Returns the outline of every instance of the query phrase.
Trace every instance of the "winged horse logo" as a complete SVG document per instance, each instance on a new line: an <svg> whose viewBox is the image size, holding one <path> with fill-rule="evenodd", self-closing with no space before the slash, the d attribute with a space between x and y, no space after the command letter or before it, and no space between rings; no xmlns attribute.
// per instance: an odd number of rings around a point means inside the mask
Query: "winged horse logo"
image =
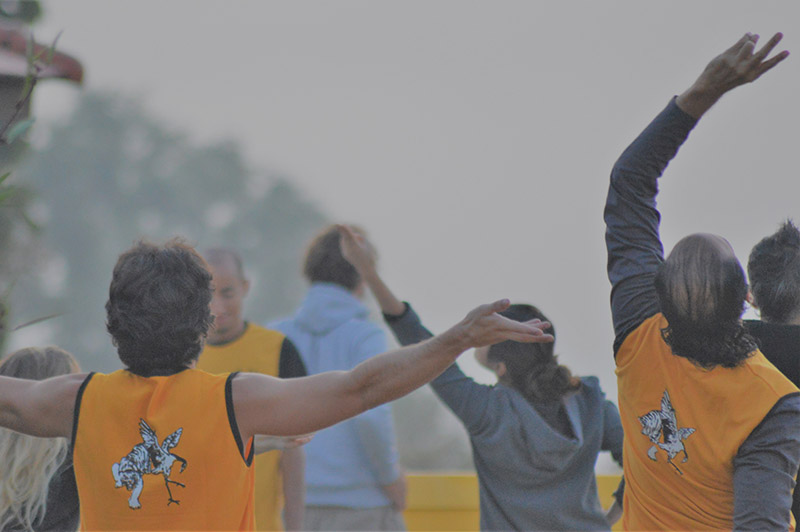
<svg viewBox="0 0 800 532"><path fill-rule="evenodd" d="M179 428L171 434L159 445L156 433L144 420L140 418L139 427L143 443L136 444L130 452L117 463L112 464L112 472L117 488L123 487L132 492L128 502L130 509L141 509L139 498L143 488L143 476L147 474L162 475L164 479L168 495L168 506L173 503L178 504L181 502L173 498L170 487L170 483L182 487L186 485L169 478L171 473L173 464L177 461L181 463L180 473L187 467L187 461L179 456L169 451L178 445L183 429Z"/></svg>
<svg viewBox="0 0 800 532"><path fill-rule="evenodd" d="M665 390L661 400L661 409L651 411L638 418L642 426L642 434L646 435L653 444L648 451L648 456L652 461L657 461L657 453L660 448L667 453L667 460L676 470L680 475L684 474L672 460L682 451L684 455L682 463L688 462L688 455L683 441L695 432L695 428L678 428L676 413L672 406L668 391ZM663 434L663 441L660 440Z"/></svg>

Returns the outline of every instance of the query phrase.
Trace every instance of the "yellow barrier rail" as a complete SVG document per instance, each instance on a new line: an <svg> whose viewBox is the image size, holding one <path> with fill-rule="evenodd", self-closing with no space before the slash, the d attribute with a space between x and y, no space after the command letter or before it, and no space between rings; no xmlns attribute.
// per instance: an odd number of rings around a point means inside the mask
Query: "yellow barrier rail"
<svg viewBox="0 0 800 532"><path fill-rule="evenodd" d="M477 476L473 473L457 473L429 474L417 473L408 475L408 506L404 516L409 531L479 531L479 500ZM597 479L598 493L600 501L604 508L608 508L612 502L612 495L620 480L619 475L599 475ZM619 530L619 523L612 529Z"/></svg>

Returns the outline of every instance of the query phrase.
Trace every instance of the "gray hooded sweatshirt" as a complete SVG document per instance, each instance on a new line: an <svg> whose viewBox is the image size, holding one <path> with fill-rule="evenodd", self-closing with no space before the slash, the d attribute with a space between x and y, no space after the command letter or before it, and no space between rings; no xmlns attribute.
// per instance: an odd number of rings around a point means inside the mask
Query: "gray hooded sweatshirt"
<svg viewBox="0 0 800 532"><path fill-rule="evenodd" d="M454 364L431 383L435 392L463 423L469 434L479 483L480 505L480 525L482 530L610 530L598 499L594 468L598 453L602 450L611 451L617 462L621 464L623 432L618 411L614 404L606 400L596 377L583 377L581 389L561 400L569 421L570 437L553 429L542 414L560 410L558 403L533 405L514 389L501 384L490 386L475 383ZM410 305L404 314L398 317L384 316L399 342L405 346L431 337Z"/></svg>

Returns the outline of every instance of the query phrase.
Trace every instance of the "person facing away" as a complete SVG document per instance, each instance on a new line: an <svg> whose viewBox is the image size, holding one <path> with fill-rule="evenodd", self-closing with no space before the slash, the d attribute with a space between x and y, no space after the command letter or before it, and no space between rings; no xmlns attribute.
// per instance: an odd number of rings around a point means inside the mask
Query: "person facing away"
<svg viewBox="0 0 800 532"><path fill-rule="evenodd" d="M750 284L750 303L760 314L760 320L744 320L748 332L758 341L762 354L796 385L800 387L800 231L792 221L785 221L776 233L764 238L754 246L750 254L747 267ZM800 490L795 488L792 506L792 513L796 521L800 518Z"/></svg>
<svg viewBox="0 0 800 532"><path fill-rule="evenodd" d="M7 532L30 531L40 532L77 530L79 523L79 501L68 440L64 438L38 438L18 433L5 428L0 428L0 461L2 472L0 476L0 530ZM32 347L21 349L7 356L0 364L0 375L40 381L52 377L79 372L78 363L71 354L55 346L41 347Z"/></svg>
<svg viewBox="0 0 800 532"><path fill-rule="evenodd" d="M210 374L193 368L211 323L212 279L202 258L189 246L177 239L160 246L140 241L120 256L113 270L107 305L107 327L124 368L111 374L74 374L36 381L0 376L0 426L31 436L71 438L76 481L81 507L82 530L254 530L254 489L252 461L256 435L289 436L313 433L408 393L437 376L464 350L509 339L527 342L553 341L536 324L521 324L497 315L509 305L506 299L478 307L452 328L427 342L383 353L348 371L331 372L295 379L281 379L258 373Z"/></svg>
<svg viewBox="0 0 800 532"><path fill-rule="evenodd" d="M598 452L610 451L618 463L622 463L622 427L616 406L606 400L596 377L575 378L565 366L559 365L551 343L531 345L508 341L477 349L475 353L478 362L498 376L497 386L477 384L454 364L430 383L436 394L460 420L469 433L479 485L481 530L610 530L599 502L594 469ZM370 243L350 227L341 226L343 255L353 264L378 301L388 323L401 345L410 345L432 337L410 305L398 299L379 276ZM517 322L549 323L548 319L533 305L514 304L501 314ZM547 330L556 337L551 324Z"/></svg>
<svg viewBox="0 0 800 532"><path fill-rule="evenodd" d="M405 528L401 513L405 506L405 479L400 467L390 406L383 405L319 433L306 447L306 528L310 530L399 530ZM382 329L368 319L369 311L360 300L364 287L358 272L342 257L339 244L340 236L335 227L328 227L312 240L307 251L304 264L304 275L311 284L305 298L293 316L270 323L269 327L283 332L297 347L310 375L328 371L348 370L386 350L387 340Z"/></svg>
<svg viewBox="0 0 800 532"><path fill-rule="evenodd" d="M306 371L293 344L281 333L261 327L244 319L244 300L249 290L249 281L245 278L242 259L236 251L225 248L212 248L203 254L212 277L213 291L211 310L215 320L209 329L205 346L198 359L197 368L212 373L227 373L237 371L255 372L285 378L306 377ZM277 450L255 456L255 520L257 530L284 530L294 530L303 530L304 482L305 456L301 446L283 451Z"/></svg>
<svg viewBox="0 0 800 532"><path fill-rule="evenodd" d="M756 529L761 530L787 530L795 526L790 511L794 481L800 460L800 399L797 388L767 361L741 322L747 290L744 273L729 243L719 235L693 234L677 242L665 261L659 235L660 213L656 210L657 180L702 115L728 91L757 78L789 55L787 51L766 59L782 36L778 33L756 52L757 35L747 34L726 51L712 60L692 86L671 102L621 155L612 170L605 212L609 278L612 284L611 305L616 338L614 345L620 411L624 432L624 528L632 530Z"/></svg>

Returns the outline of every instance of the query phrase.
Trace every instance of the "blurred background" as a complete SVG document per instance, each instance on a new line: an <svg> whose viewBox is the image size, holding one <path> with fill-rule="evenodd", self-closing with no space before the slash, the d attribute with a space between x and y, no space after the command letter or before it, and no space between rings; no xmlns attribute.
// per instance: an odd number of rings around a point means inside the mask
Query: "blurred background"
<svg viewBox="0 0 800 532"><path fill-rule="evenodd" d="M260 323L293 312L305 290L299 267L307 240L326 224L339 220L364 226L379 251L382 275L399 296L413 303L430 329L441 332L478 304L503 297L538 305L557 325L559 358L579 375L598 375L609 398L616 400L602 214L609 171L618 155L673 96L689 86L710 59L751 30L766 39L778 30L786 35L779 47L795 53L756 84L730 94L702 120L664 178L660 200L665 248L692 231L716 232L729 239L743 262L754 244L788 217L800 221L800 181L795 156L800 138L800 4L796 0L695 2L569 1L304 2L179 0L1 2L3 32L33 33L38 43L55 45L64 67L36 85L29 112L36 121L19 141L0 150L0 159L17 194L0 212L0 287L6 295L8 328L47 316L57 316L8 334L3 349L55 343L77 354L86 370L111 371L120 366L104 326L104 304L115 258L138 238L161 240L178 234L200 248L223 244L241 250L253 288L247 301L247 319ZM409 469L471 469L467 435L426 388L394 404L402 458ZM492 380L466 353L461 366L482 383ZM0 62L5 85L15 79L14 62ZM610 460L599 461L598 471L615 472ZM0 38L0 51L8 55L12 46Z"/></svg>

